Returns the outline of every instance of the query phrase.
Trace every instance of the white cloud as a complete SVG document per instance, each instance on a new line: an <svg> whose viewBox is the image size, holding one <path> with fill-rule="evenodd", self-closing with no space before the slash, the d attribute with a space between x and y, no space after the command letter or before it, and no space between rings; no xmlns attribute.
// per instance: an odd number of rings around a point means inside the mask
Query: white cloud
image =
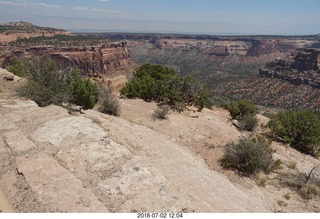
<svg viewBox="0 0 320 219"><path fill-rule="evenodd" d="M89 11L96 12L101 12L116 13L121 13L121 11L108 9L103 9L93 8L79 7L75 7L72 9L77 10Z"/></svg>
<svg viewBox="0 0 320 219"><path fill-rule="evenodd" d="M0 1L0 5L7 5L20 6L25 5L25 4L21 2L17 2L5 1Z"/></svg>
<svg viewBox="0 0 320 219"><path fill-rule="evenodd" d="M59 5L52 4L40 3L35 3L31 5L38 6L49 8L60 8L63 6Z"/></svg>
<svg viewBox="0 0 320 219"><path fill-rule="evenodd" d="M23 0L19 0L14 2L10 1L0 1L0 5L17 6L37 6L49 8L60 8L63 6L59 5L52 4L40 3L31 3L34 1L30 0L32 1Z"/></svg>
<svg viewBox="0 0 320 219"><path fill-rule="evenodd" d="M112 0L96 0L99 2L110 2Z"/></svg>
<svg viewBox="0 0 320 219"><path fill-rule="evenodd" d="M74 7L74 10L89 10L85 7Z"/></svg>

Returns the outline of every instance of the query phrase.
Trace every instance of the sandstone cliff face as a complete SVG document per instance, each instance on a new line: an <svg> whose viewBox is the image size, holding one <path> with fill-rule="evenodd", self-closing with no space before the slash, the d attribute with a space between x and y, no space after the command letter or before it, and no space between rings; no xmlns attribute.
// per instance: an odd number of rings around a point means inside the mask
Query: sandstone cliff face
<svg viewBox="0 0 320 219"><path fill-rule="evenodd" d="M284 59L277 58L277 60L267 63L265 67L259 69L259 75L264 76L271 78L277 78L285 80L290 82L296 85L306 84L316 88L320 88L320 49L299 49L295 51L290 55Z"/></svg>
<svg viewBox="0 0 320 219"><path fill-rule="evenodd" d="M97 34L101 37L116 40L128 40L130 48L138 50L142 47L150 47L150 49L167 50L175 50L179 49L185 51L196 51L202 54L206 54L210 57L215 58L222 58L230 56L244 56L253 57L280 52L287 52L297 48L319 47L319 37L315 36L311 36L310 38L298 37L265 37L255 36L251 37L241 36L237 37L231 36L221 36L199 35L172 35L168 34L158 35L132 34L121 34L106 33L102 34Z"/></svg>
<svg viewBox="0 0 320 219"><path fill-rule="evenodd" d="M51 46L39 46L29 47L4 54L0 56L0 66L4 67L7 64L11 57L15 56L21 58L29 58L35 56L41 55L48 54L56 61L61 68L76 67L80 68L86 75L91 76L95 74L101 74L105 76L109 76L118 72L128 70L131 66L131 61L130 52L125 41L120 43L115 43L111 44L103 45L99 47L81 48L77 47L63 48L59 48Z"/></svg>

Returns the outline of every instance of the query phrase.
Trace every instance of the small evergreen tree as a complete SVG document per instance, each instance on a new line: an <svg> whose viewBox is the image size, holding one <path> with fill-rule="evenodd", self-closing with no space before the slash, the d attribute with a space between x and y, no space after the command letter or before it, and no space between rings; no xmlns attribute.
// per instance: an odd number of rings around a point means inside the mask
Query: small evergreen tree
<svg viewBox="0 0 320 219"><path fill-rule="evenodd" d="M48 56L43 56L41 57L36 57L28 61L23 61L23 75L25 75L28 80L26 84L17 90L19 95L26 97L34 101L41 107L47 106L51 104L60 104L67 99L66 86L65 82L60 74L56 65L52 59Z"/></svg>
<svg viewBox="0 0 320 219"><path fill-rule="evenodd" d="M248 100L241 100L237 101L232 101L227 105L227 109L229 112L233 120L234 119L238 119L245 115L249 114L254 115L257 113L257 109L255 105L252 101Z"/></svg>
<svg viewBox="0 0 320 219"><path fill-rule="evenodd" d="M182 77L178 76L176 72L172 69L158 65L145 64L140 67L136 72L134 76L130 82L121 90L121 94L126 96L129 98L140 98L146 101L155 101L160 102L167 104L173 108L177 106L186 105L193 105L197 106L200 112L204 107L211 108L212 104L210 100L211 94L208 89L205 88L194 79L190 77Z"/></svg>
<svg viewBox="0 0 320 219"><path fill-rule="evenodd" d="M258 121L257 116L256 118L257 109L255 105L252 101L246 100L240 100L238 101L231 101L226 107L230 114L233 120L234 119L235 119L239 121L239 125L244 129L248 130L249 131L253 131L257 125Z"/></svg>
<svg viewBox="0 0 320 219"><path fill-rule="evenodd" d="M94 83L89 80L91 79L81 79L80 75L80 71L76 69L71 71L71 77L69 76L67 80L68 85L69 101L70 102L83 107L83 109L92 109L98 101L99 91L98 92L98 87Z"/></svg>
<svg viewBox="0 0 320 219"><path fill-rule="evenodd" d="M16 75L20 77L25 77L24 72L24 66L23 62L19 61L17 57L11 57L8 63L5 64L5 68L10 72L11 72Z"/></svg>
<svg viewBox="0 0 320 219"><path fill-rule="evenodd" d="M316 112L308 110L306 111L299 111L291 110L278 113L277 115L273 116L267 125L270 129L272 134L281 138L295 148L301 151L312 155L319 158L320 152L320 116Z"/></svg>
<svg viewBox="0 0 320 219"><path fill-rule="evenodd" d="M26 84L17 90L19 95L26 97L36 102L41 107L47 106L51 104L59 105L63 102L73 103L81 106L85 109L92 109L98 100L98 87L88 79L85 80L81 79L79 70L73 69L70 71L66 71L60 72L56 64L49 55L44 55L46 56L36 57L22 62L22 73L28 80Z"/></svg>

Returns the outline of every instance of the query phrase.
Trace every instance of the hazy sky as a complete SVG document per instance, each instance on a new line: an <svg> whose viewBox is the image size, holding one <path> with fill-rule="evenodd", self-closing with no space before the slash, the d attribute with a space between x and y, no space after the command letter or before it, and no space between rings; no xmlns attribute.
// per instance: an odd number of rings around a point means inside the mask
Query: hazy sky
<svg viewBox="0 0 320 219"><path fill-rule="evenodd" d="M89 0L16 0L12 1L6 0L0 0L0 23L11 21L17 21L22 20L29 21L38 25L53 26L71 30L100 31L120 31L143 32L185 32L223 34L320 34L320 0Z"/></svg>

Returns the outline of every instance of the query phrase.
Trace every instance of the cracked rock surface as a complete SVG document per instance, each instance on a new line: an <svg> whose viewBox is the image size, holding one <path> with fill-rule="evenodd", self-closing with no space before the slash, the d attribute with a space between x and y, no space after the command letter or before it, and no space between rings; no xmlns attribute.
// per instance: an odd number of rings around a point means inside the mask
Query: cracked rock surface
<svg viewBox="0 0 320 219"><path fill-rule="evenodd" d="M266 212L270 210L261 196L253 196L251 191L243 191L236 187L223 175L209 169L202 159L194 156L187 150L168 137L158 133L148 127L132 123L122 118L111 117L90 110L79 116L70 116L65 109L55 106L40 108L32 101L16 99L0 99L0 158L1 162L0 183L2 189L18 212L139 212L143 211L152 212L179 212L186 209L197 212Z"/></svg>

